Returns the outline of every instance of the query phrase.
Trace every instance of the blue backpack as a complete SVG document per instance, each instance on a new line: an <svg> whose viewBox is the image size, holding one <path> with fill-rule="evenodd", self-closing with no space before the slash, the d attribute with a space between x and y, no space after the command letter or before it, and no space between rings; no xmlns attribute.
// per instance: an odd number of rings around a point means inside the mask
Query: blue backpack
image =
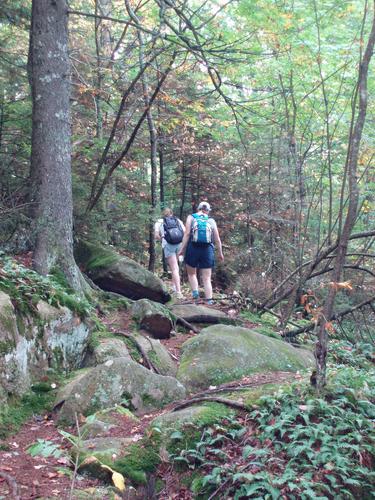
<svg viewBox="0 0 375 500"><path fill-rule="evenodd" d="M212 234L213 230L211 220L206 214L200 214L194 213L196 214L192 214L193 220L192 219L191 236L191 241L196 244L200 245L204 245L211 244L213 239L213 235Z"/></svg>

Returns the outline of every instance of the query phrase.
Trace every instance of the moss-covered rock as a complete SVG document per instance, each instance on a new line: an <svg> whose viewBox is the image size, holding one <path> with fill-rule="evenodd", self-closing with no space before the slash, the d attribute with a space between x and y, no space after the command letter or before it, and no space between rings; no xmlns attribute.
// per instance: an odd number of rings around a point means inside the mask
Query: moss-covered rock
<svg viewBox="0 0 375 500"><path fill-rule="evenodd" d="M232 409L225 405L217 403L205 403L207 404L195 405L173 412L162 414L152 421L151 427L159 429L163 436L163 442L169 441L172 434L176 431L183 429L186 425L198 427L198 428L219 422L225 418L235 414L235 410Z"/></svg>
<svg viewBox="0 0 375 500"><path fill-rule="evenodd" d="M0 384L4 393L10 396L20 396L28 391L32 383L40 379L41 375L51 368L67 371L76 368L81 364L89 338L91 325L88 320L83 320L71 310L65 307L54 307L42 301L38 302L35 306L36 313L32 315L22 314L15 309L9 296L0 291Z"/></svg>
<svg viewBox="0 0 375 500"><path fill-rule="evenodd" d="M113 468L131 480L136 485L145 485L147 484L151 474L155 471L161 460L159 451L161 443L161 438L160 434L151 431L148 436L143 438L139 442L129 445L124 453L124 456L115 461L113 465Z"/></svg>
<svg viewBox="0 0 375 500"><path fill-rule="evenodd" d="M139 413L161 407L169 402L183 398L186 394L183 385L174 378L155 374L137 363L126 358L116 358L96 367L87 369L82 373L78 373L58 394L55 406L60 410L59 419L74 422L74 415L80 413L87 415L94 413L98 409L111 407L125 401Z"/></svg>
<svg viewBox="0 0 375 500"><path fill-rule="evenodd" d="M115 424L108 422L103 421L95 418L90 420L83 425L80 432L81 436L85 439L91 439L95 438L102 437L101 435L107 433L111 429L115 427Z"/></svg>
<svg viewBox="0 0 375 500"><path fill-rule="evenodd" d="M79 456L78 462L80 465L87 456L95 456L101 463L109 464L123 455L127 446L133 443L132 438L108 437L96 437L96 438L81 440L71 449L71 455L74 460Z"/></svg>
<svg viewBox="0 0 375 500"><path fill-rule="evenodd" d="M83 270L93 281L97 285L104 290L117 293L129 298L137 300L144 298L148 298L156 302L165 303L171 298L163 282L153 274L131 259L127 257L119 255L112 249L108 247L103 247L91 242L80 241L75 248L75 256L77 261Z"/></svg>
<svg viewBox="0 0 375 500"><path fill-rule="evenodd" d="M13 305L9 296L1 291L0 292L0 355L5 354L11 351L15 346L18 332L15 311Z"/></svg>
<svg viewBox="0 0 375 500"><path fill-rule="evenodd" d="M314 364L314 358L312 352L302 349L297 349L280 340L270 338L246 328L223 325L215 325L202 330L200 334L186 342L183 346L183 351L177 377L185 386L190 391L205 389L211 385L217 385L222 383L239 379L244 376L259 372L278 371L296 371L310 367Z"/></svg>
<svg viewBox="0 0 375 500"><path fill-rule="evenodd" d="M104 500L102 499L114 500L118 497L118 493L114 487L108 486L98 486L94 487L90 487L85 489L73 489L71 498L74 498L74 500ZM40 499L43 500L49 500L47 499Z"/></svg>

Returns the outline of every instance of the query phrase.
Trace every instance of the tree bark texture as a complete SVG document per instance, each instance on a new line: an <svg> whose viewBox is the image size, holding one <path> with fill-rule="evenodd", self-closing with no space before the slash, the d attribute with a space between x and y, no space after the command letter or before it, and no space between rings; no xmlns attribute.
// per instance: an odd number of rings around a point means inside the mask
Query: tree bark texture
<svg viewBox="0 0 375 500"><path fill-rule="evenodd" d="M30 47L30 75L32 90L32 142L31 163L32 199L35 204L35 234L34 269L41 274L46 274L55 266L59 266L65 273L69 283L76 288L80 286L80 274L73 257L73 209L71 175L71 162L70 85L70 68L68 54L68 21L66 0L33 0Z"/></svg>

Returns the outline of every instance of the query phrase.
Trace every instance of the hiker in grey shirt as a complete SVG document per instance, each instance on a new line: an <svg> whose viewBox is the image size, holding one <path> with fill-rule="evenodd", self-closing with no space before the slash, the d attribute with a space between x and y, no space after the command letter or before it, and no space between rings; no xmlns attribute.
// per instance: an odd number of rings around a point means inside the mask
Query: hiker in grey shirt
<svg viewBox="0 0 375 500"><path fill-rule="evenodd" d="M166 208L163 212L163 219L160 219L156 222L154 232L156 240L161 240L164 254L172 274L172 286L177 298L182 300L183 296L181 290L180 275L178 261L178 255L185 230L185 227L182 221L173 215L172 209Z"/></svg>

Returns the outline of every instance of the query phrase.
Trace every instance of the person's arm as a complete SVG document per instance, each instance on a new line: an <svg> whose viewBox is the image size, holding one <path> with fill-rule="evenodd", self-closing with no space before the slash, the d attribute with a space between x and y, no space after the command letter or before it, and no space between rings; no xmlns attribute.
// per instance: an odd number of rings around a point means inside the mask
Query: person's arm
<svg viewBox="0 0 375 500"><path fill-rule="evenodd" d="M183 231L185 235L186 229L184 223L183 224L182 220L178 219L179 222L183 230Z"/></svg>
<svg viewBox="0 0 375 500"><path fill-rule="evenodd" d="M214 240L218 250L218 254L221 261L224 261L224 257L222 249L222 245L218 229L215 221L214 220L213 229Z"/></svg>
<svg viewBox="0 0 375 500"><path fill-rule="evenodd" d="M184 255L190 236L192 216L190 214L187 218L185 227L184 228L184 235L180 249L178 253L178 256Z"/></svg>
<svg viewBox="0 0 375 500"><path fill-rule="evenodd" d="M155 240L159 240L159 242L162 238L160 232L160 221L157 221L154 226L154 234Z"/></svg>

